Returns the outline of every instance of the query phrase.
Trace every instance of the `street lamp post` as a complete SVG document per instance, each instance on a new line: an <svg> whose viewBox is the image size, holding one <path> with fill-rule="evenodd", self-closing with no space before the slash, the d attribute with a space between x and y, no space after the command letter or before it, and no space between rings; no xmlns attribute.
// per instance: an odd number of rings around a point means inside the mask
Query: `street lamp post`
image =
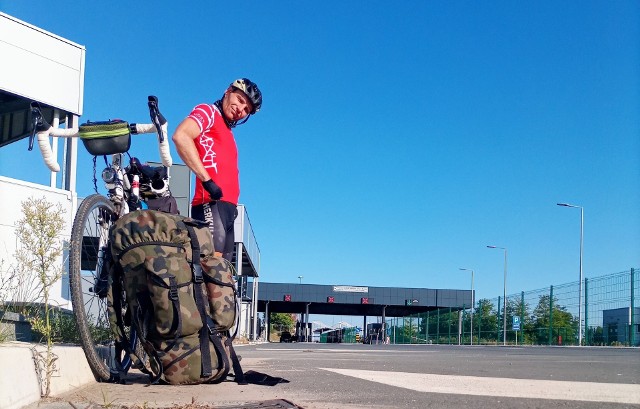
<svg viewBox="0 0 640 409"><path fill-rule="evenodd" d="M580 232L580 243L579 266L579 304L578 308L579 328L579 340L578 345L581 346L582 344L582 299L583 269L583 231L584 219L583 215L584 211L583 207L566 203L557 203L558 206L574 208L579 208L581 213Z"/></svg>
<svg viewBox="0 0 640 409"><path fill-rule="evenodd" d="M473 315L475 306L474 293L474 269L460 268L460 270L465 271L471 271L471 287L472 303L471 308L470 327L471 325L470 334L470 345L473 345Z"/></svg>
<svg viewBox="0 0 640 409"><path fill-rule="evenodd" d="M300 285L301 284L303 276L301 274L299 277L298 275L299 281Z"/></svg>
<svg viewBox="0 0 640 409"><path fill-rule="evenodd" d="M496 249L500 249L504 250L504 282L503 305L503 345L506 345L506 294L507 272L507 249L502 247L495 246L489 245L488 248Z"/></svg>

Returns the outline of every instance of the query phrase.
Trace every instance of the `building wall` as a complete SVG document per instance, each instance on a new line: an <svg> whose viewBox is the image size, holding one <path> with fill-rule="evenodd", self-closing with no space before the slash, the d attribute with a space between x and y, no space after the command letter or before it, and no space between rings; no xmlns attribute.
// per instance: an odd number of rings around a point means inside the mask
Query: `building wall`
<svg viewBox="0 0 640 409"><path fill-rule="evenodd" d="M77 115L82 115L83 99L85 52L85 47L0 12L0 53L3 62L0 66L0 89L25 98L43 103Z"/></svg>
<svg viewBox="0 0 640 409"><path fill-rule="evenodd" d="M634 344L636 346L640 345L640 324L637 323L640 319L640 308L635 308L634 319L635 325L631 326L631 311L630 307L613 309L603 311L603 327L604 335L609 343L616 341L622 343L626 343L630 342L632 337L630 331L634 332L633 336Z"/></svg>
<svg viewBox="0 0 640 409"><path fill-rule="evenodd" d="M58 236L63 242L67 248L72 226L73 214L77 200L75 193L63 190L0 176L0 198L2 198L2 210L0 214L0 258L3 262L0 268L0 282L5 282L12 267L16 264L15 255L19 247L16 236L16 226L18 221L23 218L21 203L31 197L38 198L42 197L54 204L59 203L65 211L63 217L65 224ZM66 250L58 261L59 265L65 273L62 280L57 281L52 287L51 296L51 304L61 307L71 309L68 281L68 254Z"/></svg>
<svg viewBox="0 0 640 409"><path fill-rule="evenodd" d="M248 339L251 338L251 302L242 302L240 310L240 316L238 332L238 336L243 337Z"/></svg>

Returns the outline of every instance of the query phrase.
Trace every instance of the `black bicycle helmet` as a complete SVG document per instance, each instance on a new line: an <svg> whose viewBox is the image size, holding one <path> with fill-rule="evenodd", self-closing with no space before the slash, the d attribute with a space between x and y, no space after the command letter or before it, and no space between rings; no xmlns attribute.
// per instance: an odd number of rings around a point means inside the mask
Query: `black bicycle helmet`
<svg viewBox="0 0 640 409"><path fill-rule="evenodd" d="M255 83L246 78L240 78L231 83L230 87L241 91L249 98L252 103L252 110L242 122L232 121L229 120L224 113L223 104L224 94L221 99L217 100L214 104L218 109L228 127L233 128L238 125L243 124L248 121L249 117L260 110L262 103L262 96L261 92Z"/></svg>
<svg viewBox="0 0 640 409"><path fill-rule="evenodd" d="M240 78L231 83L230 86L237 89L241 90L250 100L253 108L250 114L254 114L260 110L262 103L262 96L261 92L256 84L250 80L246 78Z"/></svg>

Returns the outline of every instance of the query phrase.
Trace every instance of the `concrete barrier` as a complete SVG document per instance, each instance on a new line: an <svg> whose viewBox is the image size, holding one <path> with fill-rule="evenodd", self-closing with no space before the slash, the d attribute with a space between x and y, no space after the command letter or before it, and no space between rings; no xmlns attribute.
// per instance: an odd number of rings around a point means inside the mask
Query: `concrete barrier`
<svg viewBox="0 0 640 409"><path fill-rule="evenodd" d="M30 404L36 402L40 399L40 390L39 379L36 373L32 350L26 346L18 346L14 343L0 344L0 362L2 362L3 369L0 373L0 409L18 409Z"/></svg>
<svg viewBox="0 0 640 409"><path fill-rule="evenodd" d="M39 401L41 397L41 376L36 368L36 351L41 352L46 350L45 346L35 344L19 342L0 343L0 360L4 368L0 372L0 409L19 409ZM82 348L75 346L61 346L55 345L52 352L57 356L56 369L51 378L50 395L55 396L88 384L96 382L87 362Z"/></svg>

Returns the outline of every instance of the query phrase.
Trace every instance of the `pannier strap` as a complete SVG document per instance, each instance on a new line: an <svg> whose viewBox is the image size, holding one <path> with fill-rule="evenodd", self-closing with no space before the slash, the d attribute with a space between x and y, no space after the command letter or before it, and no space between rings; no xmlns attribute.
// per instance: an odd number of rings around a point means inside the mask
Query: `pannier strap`
<svg viewBox="0 0 640 409"><path fill-rule="evenodd" d="M210 331L209 337L214 345L216 350L219 363L222 371L221 376L218 381L220 382L225 379L228 375L230 369L230 365L228 357L225 351L221 335L218 331Z"/></svg>
<svg viewBox="0 0 640 409"><path fill-rule="evenodd" d="M207 320L207 315L204 302L204 296L201 283L203 282L202 273L202 268L200 262L200 246L193 226L181 222L177 222L180 228L184 227L190 236L192 253L192 258L191 267L193 275L194 287L194 298L202 320L203 326L200 331L201 367L201 377L206 378L211 377L212 373L211 355L208 340L208 336L209 326Z"/></svg>
<svg viewBox="0 0 640 409"><path fill-rule="evenodd" d="M220 381L225 380L232 366L234 373L235 381L239 384L246 384L243 371L236 353L232 345L233 337L228 337L223 345L221 334L215 330L215 324L209 315L206 314L202 285L195 285L194 292L195 299L203 321L203 326L201 334L202 368L204 377L205 367L205 359L207 359L209 370L211 366L208 344L206 337L208 330L208 337L214 345L218 359L218 370L221 370L221 374ZM192 268L194 276L194 282L203 283L203 276L200 254L200 245L193 225L189 223L184 223L180 222L187 230L191 240L192 256ZM230 363L225 350L225 345L229 350L231 361ZM228 285L223 283L217 283L216 280L210 280L221 285ZM208 275L204 276L209 282ZM235 295L235 286L231 285L233 286ZM204 351L204 346L208 346Z"/></svg>
<svg viewBox="0 0 640 409"><path fill-rule="evenodd" d="M244 376L244 374L240 364L240 362L231 341L229 345L229 350L233 368L235 381L240 385L244 385L248 384ZM233 338L227 338L232 339Z"/></svg>
<svg viewBox="0 0 640 409"><path fill-rule="evenodd" d="M204 280L208 283L212 283L218 285L218 286L229 287L233 289L235 294L236 290L235 285L231 283L224 282L208 275L204 275Z"/></svg>

